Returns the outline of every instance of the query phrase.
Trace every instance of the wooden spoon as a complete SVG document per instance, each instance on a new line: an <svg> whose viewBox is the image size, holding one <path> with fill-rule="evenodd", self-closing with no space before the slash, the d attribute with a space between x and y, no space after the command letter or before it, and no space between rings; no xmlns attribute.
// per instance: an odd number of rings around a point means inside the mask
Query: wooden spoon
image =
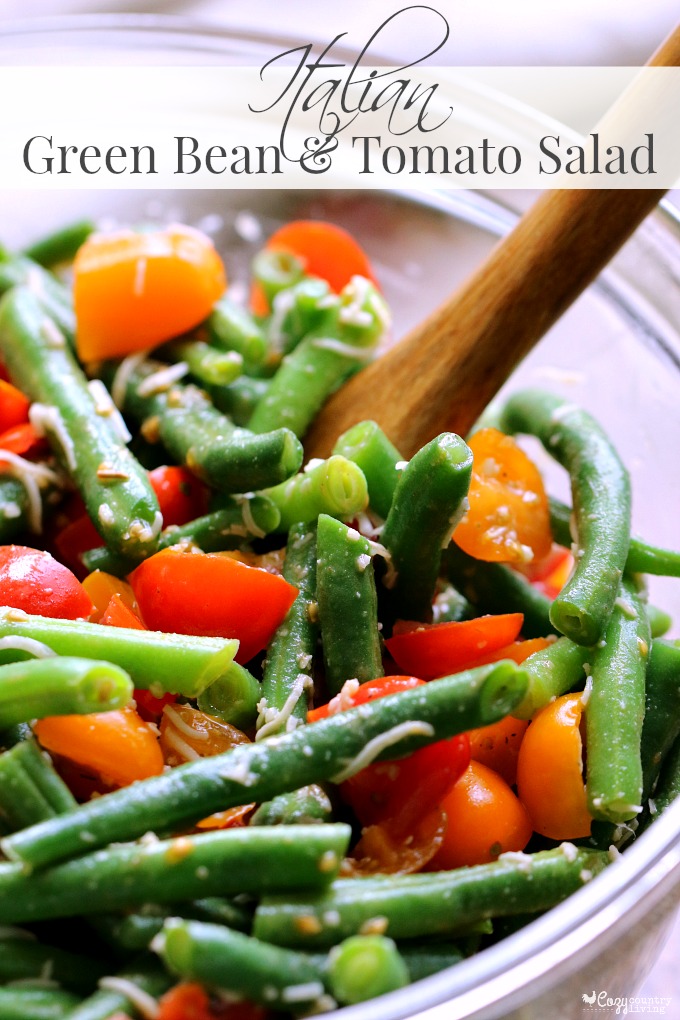
<svg viewBox="0 0 680 1020"><path fill-rule="evenodd" d="M430 316L381 357L355 376L324 405L305 441L306 452L313 457L328 456L337 437L356 422L369 417L377 422L406 457L443 430L465 434L517 365L580 293L586 288L664 195L665 190L555 190L543 193L508 236L499 243L479 269ZM680 66L680 25L648 62L653 66ZM621 100L610 110L610 115L621 115Z"/></svg>

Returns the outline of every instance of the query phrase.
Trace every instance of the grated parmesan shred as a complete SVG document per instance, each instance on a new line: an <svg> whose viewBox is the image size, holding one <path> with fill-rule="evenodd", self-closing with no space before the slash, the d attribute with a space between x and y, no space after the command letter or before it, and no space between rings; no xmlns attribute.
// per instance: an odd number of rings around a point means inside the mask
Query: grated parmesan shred
<svg viewBox="0 0 680 1020"><path fill-rule="evenodd" d="M11 635L0 638L0 650L10 649L23 651L37 658L45 658L54 657L58 654L46 644L35 639L18 635Z"/></svg>
<svg viewBox="0 0 680 1020"><path fill-rule="evenodd" d="M115 436L126 444L132 439L131 435L120 412L114 403L112 398L102 381L98 379L92 379L87 385L94 401L96 414L107 419Z"/></svg>
<svg viewBox="0 0 680 1020"><path fill-rule="evenodd" d="M304 691L312 687L313 683L311 677L304 673L299 673L294 681L289 694L284 704L280 710L267 706L266 698L261 699L257 706L259 713L256 725L256 742L266 738L282 729L288 730L288 724L292 719L292 715Z"/></svg>
<svg viewBox="0 0 680 1020"><path fill-rule="evenodd" d="M11 475L21 482L25 490L28 503L28 524L31 531L35 533L40 533L42 529L42 503L40 495L40 487L51 483L58 486L60 482L56 473L43 465L33 463L7 450L1 450L0 457L4 472Z"/></svg>
<svg viewBox="0 0 680 1020"><path fill-rule="evenodd" d="M98 984L99 988L119 993L130 1002L145 1020L157 1020L159 1013L159 1006L157 1001L147 992L129 979L116 976L107 976L99 980Z"/></svg>
<svg viewBox="0 0 680 1020"><path fill-rule="evenodd" d="M150 374L139 383L136 390L138 396L143 398L153 396L168 390L189 372L189 365L182 360Z"/></svg>
<svg viewBox="0 0 680 1020"><path fill-rule="evenodd" d="M61 447L64 460L69 471L75 471L77 464L73 441L65 427L59 410L55 407L38 403L32 403L29 409L29 421L39 435L45 436L47 430L51 431Z"/></svg>
<svg viewBox="0 0 680 1020"><path fill-rule="evenodd" d="M359 753L338 773L332 777L332 782L338 784L343 782L370 764L386 749L408 737L417 735L429 737L433 736L435 731L432 725L423 721L414 720L402 723L381 734L369 741Z"/></svg>
<svg viewBox="0 0 680 1020"><path fill-rule="evenodd" d="M368 361L372 359L373 355L373 351L372 347L359 347L344 342L336 338L330 337L323 337L315 339L311 342L311 346L315 348L331 351L344 357L359 361Z"/></svg>
<svg viewBox="0 0 680 1020"><path fill-rule="evenodd" d="M186 736L198 740L205 741L209 741L209 734L204 730L197 730L193 728L184 720L179 712L171 704L164 706L163 713L175 729Z"/></svg>
<svg viewBox="0 0 680 1020"><path fill-rule="evenodd" d="M128 385L132 376L148 357L149 353L148 349L129 356L123 359L117 369L114 376L111 387L111 396L113 401L117 408L122 409L124 405Z"/></svg>

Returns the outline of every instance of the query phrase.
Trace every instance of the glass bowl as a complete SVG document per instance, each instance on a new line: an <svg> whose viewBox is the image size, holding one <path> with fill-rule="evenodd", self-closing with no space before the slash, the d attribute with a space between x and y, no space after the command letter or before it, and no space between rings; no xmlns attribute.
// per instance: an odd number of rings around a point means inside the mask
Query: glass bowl
<svg viewBox="0 0 680 1020"><path fill-rule="evenodd" d="M147 220L186 220L210 232L225 255L232 287L245 287L247 264L260 239L279 223L294 217L329 218L353 232L369 253L394 312L396 338L421 319L476 267L532 196L516 192L398 192L185 191L148 191L0 193L4 244L22 246L52 227L84 214L119 224ZM571 308L521 366L506 388L540 384L588 408L613 436L633 478L634 530L660 545L678 545L677 512L680 505L680 217L671 203L665 203L643 226L601 277ZM591 885L513 936L457 966L393 994L333 1014L340 1020L502 1020L538 1020L550 1014L566 1020L583 1016L585 994L604 991L613 998L632 996L653 963L680 898L680 803L667 812ZM198 63L233 61L256 64L291 44L291 40L200 28L178 19L106 16L9 25L0 44L1 63L73 62ZM491 110L509 133L522 131L538 116L529 109L484 94L485 116ZM680 617L680 583L651 578L651 600ZM567 495L564 475L540 453L552 493ZM470 87L470 104L475 108L475 90Z"/></svg>

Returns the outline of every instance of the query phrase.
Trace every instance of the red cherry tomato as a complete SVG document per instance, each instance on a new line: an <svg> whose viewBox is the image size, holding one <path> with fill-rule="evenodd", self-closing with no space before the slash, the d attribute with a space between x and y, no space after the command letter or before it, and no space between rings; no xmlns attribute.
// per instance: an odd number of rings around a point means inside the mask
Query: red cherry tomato
<svg viewBox="0 0 680 1020"><path fill-rule="evenodd" d="M152 630L198 635L236 638L241 642L236 660L243 665L266 646L297 596L298 590L280 576L242 563L227 555L190 552L169 548L153 555L136 568L129 578L137 600L143 622Z"/></svg>
<svg viewBox="0 0 680 1020"><path fill-rule="evenodd" d="M401 668L427 679L441 677L456 673L484 661L482 657L494 652L515 641L522 627L523 617L522 613L514 613L480 617L469 621L440 623L431 625L399 621L395 627L393 636L386 641L388 651Z"/></svg>
<svg viewBox="0 0 680 1020"><path fill-rule="evenodd" d="M158 500L164 527L183 525L207 513L209 491L205 485L184 467L171 465L159 467L149 472L149 480Z"/></svg>
<svg viewBox="0 0 680 1020"><path fill-rule="evenodd" d="M71 571L60 563L48 552L17 545L0 547L0 604L23 610L29 613L55 618L70 619L89 618L93 609L92 602L83 587Z"/></svg>

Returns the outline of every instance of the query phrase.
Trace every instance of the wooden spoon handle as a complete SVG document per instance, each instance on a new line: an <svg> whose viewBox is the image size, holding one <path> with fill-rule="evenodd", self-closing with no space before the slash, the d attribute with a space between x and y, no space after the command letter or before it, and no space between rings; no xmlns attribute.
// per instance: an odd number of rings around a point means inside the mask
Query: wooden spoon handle
<svg viewBox="0 0 680 1020"><path fill-rule="evenodd" d="M465 434L522 358L594 278L664 195L665 190L556 190L544 193L463 287L384 355L353 378L325 404L304 444L310 456L327 456L336 437L363 417L376 420L403 454L410 457L422 444L444 430ZM656 53L650 63L672 66L680 64L680 26Z"/></svg>

